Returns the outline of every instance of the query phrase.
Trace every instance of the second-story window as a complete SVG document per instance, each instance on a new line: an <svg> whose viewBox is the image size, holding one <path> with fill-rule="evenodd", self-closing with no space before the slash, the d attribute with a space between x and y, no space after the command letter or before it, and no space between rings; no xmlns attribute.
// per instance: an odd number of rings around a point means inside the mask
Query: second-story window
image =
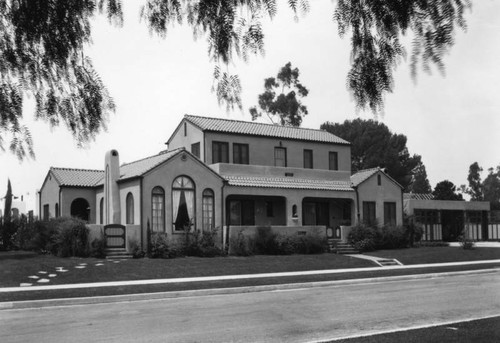
<svg viewBox="0 0 500 343"><path fill-rule="evenodd" d="M329 170L338 170L338 153L336 152L329 152Z"/></svg>
<svg viewBox="0 0 500 343"><path fill-rule="evenodd" d="M313 167L313 150L308 149L304 149L303 154L304 164L304 168L312 169Z"/></svg>
<svg viewBox="0 0 500 343"><path fill-rule="evenodd" d="M233 143L233 163L236 164L249 164L249 146L250 145L246 144Z"/></svg>
<svg viewBox="0 0 500 343"><path fill-rule="evenodd" d="M191 153L197 157L200 158L200 142L196 142L198 143L193 143L191 146Z"/></svg>
<svg viewBox="0 0 500 343"><path fill-rule="evenodd" d="M274 154L275 166L280 167L286 167L287 165L286 152L286 148L280 147L275 147Z"/></svg>
<svg viewBox="0 0 500 343"><path fill-rule="evenodd" d="M212 143L212 163L229 163L229 144L226 142L219 142L215 141L213 142Z"/></svg>

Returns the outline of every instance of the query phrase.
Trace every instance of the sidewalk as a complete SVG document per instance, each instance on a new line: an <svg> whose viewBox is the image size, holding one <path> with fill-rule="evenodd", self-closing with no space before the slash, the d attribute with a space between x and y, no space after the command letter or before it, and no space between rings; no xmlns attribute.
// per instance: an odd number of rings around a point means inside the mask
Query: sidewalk
<svg viewBox="0 0 500 343"><path fill-rule="evenodd" d="M341 284L379 282L390 280L403 280L434 277L440 277L457 274L494 273L500 271L500 260L486 260L482 261L456 262L383 267L378 267L291 272L233 275L202 277L140 280L124 281L36 286L28 287L8 287L0 288L0 310L4 309L83 304L106 303L120 301L128 301L178 297L255 292L310 287L317 287Z"/></svg>

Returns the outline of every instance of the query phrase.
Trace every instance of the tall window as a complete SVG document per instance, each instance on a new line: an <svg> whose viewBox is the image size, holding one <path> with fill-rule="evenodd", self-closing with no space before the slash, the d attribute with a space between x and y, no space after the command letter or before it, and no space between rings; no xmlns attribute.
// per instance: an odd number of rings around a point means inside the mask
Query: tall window
<svg viewBox="0 0 500 343"><path fill-rule="evenodd" d="M381 180L381 176L379 173L377 176L377 182L378 186L381 186L382 182Z"/></svg>
<svg viewBox="0 0 500 343"><path fill-rule="evenodd" d="M329 170L338 170L338 153L336 152L329 152Z"/></svg>
<svg viewBox="0 0 500 343"><path fill-rule="evenodd" d="M49 220L50 213L49 209L49 205L47 204L43 206L43 220L47 221L48 220Z"/></svg>
<svg viewBox="0 0 500 343"><path fill-rule="evenodd" d="M59 217L59 206L57 202L55 205L55 217Z"/></svg>
<svg viewBox="0 0 500 343"><path fill-rule="evenodd" d="M134 224L134 200L133 196L131 192L130 191L127 195L126 200L126 224Z"/></svg>
<svg viewBox="0 0 500 343"><path fill-rule="evenodd" d="M374 225L376 222L376 202L364 201L363 204L363 220L366 224L370 225Z"/></svg>
<svg viewBox="0 0 500 343"><path fill-rule="evenodd" d="M176 231L184 230L184 228L188 228L191 224L194 224L195 212L195 207L194 198L195 190L193 181L189 178L185 176L180 176L175 179L172 186L172 204L173 224Z"/></svg>
<svg viewBox="0 0 500 343"><path fill-rule="evenodd" d="M281 167L285 167L287 166L286 149L287 148L279 147L275 147L274 154L275 166Z"/></svg>
<svg viewBox="0 0 500 343"><path fill-rule="evenodd" d="M384 224L394 226L396 225L396 203L394 202L385 202L384 205Z"/></svg>
<svg viewBox="0 0 500 343"><path fill-rule="evenodd" d="M165 201L165 193L162 187L158 187L153 188L152 193L152 232L165 232L165 205L164 207Z"/></svg>
<svg viewBox="0 0 500 343"><path fill-rule="evenodd" d="M230 219L230 225L241 226L251 226L255 225L255 219L254 200L231 200L229 203L230 211L229 209Z"/></svg>
<svg viewBox="0 0 500 343"><path fill-rule="evenodd" d="M212 163L229 163L229 144L226 142L218 142L214 141L213 143L212 141Z"/></svg>
<svg viewBox="0 0 500 343"><path fill-rule="evenodd" d="M197 157L200 158L200 142L196 142L198 143L193 143L191 146L191 153Z"/></svg>
<svg viewBox="0 0 500 343"><path fill-rule="evenodd" d="M236 164L249 164L249 146L248 144L244 144L234 143L233 146L233 163Z"/></svg>
<svg viewBox="0 0 500 343"><path fill-rule="evenodd" d="M304 167L305 168L312 169L313 167L313 150L308 149L304 149L303 153Z"/></svg>
<svg viewBox="0 0 500 343"><path fill-rule="evenodd" d="M203 230L210 230L214 228L214 192L210 189L205 189L203 192L202 204L203 218Z"/></svg>
<svg viewBox="0 0 500 343"><path fill-rule="evenodd" d="M103 224L104 222L104 198L101 198L99 204L99 214L100 224Z"/></svg>

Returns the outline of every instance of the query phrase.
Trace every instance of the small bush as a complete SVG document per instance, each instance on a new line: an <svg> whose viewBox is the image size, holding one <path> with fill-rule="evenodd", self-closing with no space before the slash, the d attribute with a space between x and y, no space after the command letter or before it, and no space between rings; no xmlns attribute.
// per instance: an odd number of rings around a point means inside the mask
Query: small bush
<svg viewBox="0 0 500 343"><path fill-rule="evenodd" d="M131 251L132 255L132 257L136 259L145 257L146 254L142 249L138 241L133 239L129 241L129 251Z"/></svg>
<svg viewBox="0 0 500 343"><path fill-rule="evenodd" d="M367 226L362 224L356 226L352 228L348 236L348 242L356 249L361 252L371 251L376 249L376 244L379 239L379 235L376 228Z"/></svg>
<svg viewBox="0 0 500 343"><path fill-rule="evenodd" d="M218 229L214 228L213 229L201 231L199 230L192 231L187 231L185 238L184 251L185 255L189 256L206 257L211 257L220 256L223 254L223 250L217 246Z"/></svg>
<svg viewBox="0 0 500 343"><path fill-rule="evenodd" d="M106 239L103 233L102 232L100 238L96 238L91 242L90 249L90 256L97 258L102 258L106 257Z"/></svg>
<svg viewBox="0 0 500 343"><path fill-rule="evenodd" d="M272 255L279 254L279 249L276 234L272 232L271 227L258 227L256 231L255 240L255 252L258 254L270 254Z"/></svg>
<svg viewBox="0 0 500 343"><path fill-rule="evenodd" d="M385 226L376 229L378 232L377 239L375 247L377 249L399 249L408 247L409 243L409 236L405 227L401 226Z"/></svg>
<svg viewBox="0 0 500 343"><path fill-rule="evenodd" d="M241 256L250 256L254 254L255 244L254 240L244 235L242 229L236 237L232 237L230 241L230 245L231 249L230 251L232 255Z"/></svg>
<svg viewBox="0 0 500 343"><path fill-rule="evenodd" d="M470 250L474 249L475 245L475 243L473 239L468 238L464 235L462 235L458 237L458 240L461 247L465 250Z"/></svg>
<svg viewBox="0 0 500 343"><path fill-rule="evenodd" d="M151 258L170 258L170 251L166 232L164 233L156 232L151 234L151 238L150 245L149 249Z"/></svg>
<svg viewBox="0 0 500 343"><path fill-rule="evenodd" d="M304 254L320 254L325 252L327 245L327 241L326 237L322 237L318 235L305 235L303 236L299 236L296 238L295 249L295 253Z"/></svg>
<svg viewBox="0 0 500 343"><path fill-rule="evenodd" d="M273 247L273 250L269 253L280 255L290 255L296 252L296 244L297 238L284 234L277 234L271 236L273 240L272 244L269 245Z"/></svg>

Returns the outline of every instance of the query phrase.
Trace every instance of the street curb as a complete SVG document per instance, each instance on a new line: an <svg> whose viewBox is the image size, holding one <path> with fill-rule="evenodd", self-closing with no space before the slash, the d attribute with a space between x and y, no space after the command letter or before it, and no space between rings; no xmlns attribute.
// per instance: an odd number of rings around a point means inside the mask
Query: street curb
<svg viewBox="0 0 500 343"><path fill-rule="evenodd" d="M476 270L407 275L343 280L311 282L270 285L222 288L196 290L161 292L154 293L132 294L106 296L52 299L9 302L0 302L0 310L26 309L35 308L56 307L82 305L103 304L138 301L146 301L192 297L236 294L260 292L264 292L310 288L370 284L382 282L396 282L401 281L463 275L499 273L499 269L481 269Z"/></svg>

